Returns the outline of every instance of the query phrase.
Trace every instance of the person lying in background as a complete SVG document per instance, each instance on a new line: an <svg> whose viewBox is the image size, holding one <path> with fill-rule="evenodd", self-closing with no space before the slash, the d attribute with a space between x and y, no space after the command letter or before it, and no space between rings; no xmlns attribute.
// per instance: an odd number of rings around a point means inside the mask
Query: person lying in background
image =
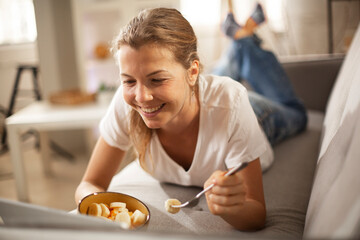
<svg viewBox="0 0 360 240"><path fill-rule="evenodd" d="M306 110L301 100L296 96L291 83L283 68L274 54L270 51L264 50L261 46L261 39L254 33L257 27L264 23L266 19L262 6L258 3L251 15L243 26L237 23L234 16L231 0L228 0L229 10L227 15L221 27L223 33L232 40L230 45L212 71L213 75L226 76L242 83L245 79L250 86L252 91L249 91L249 100L260 124L268 139L272 146L295 134L299 133L305 129L307 122L307 115Z"/></svg>

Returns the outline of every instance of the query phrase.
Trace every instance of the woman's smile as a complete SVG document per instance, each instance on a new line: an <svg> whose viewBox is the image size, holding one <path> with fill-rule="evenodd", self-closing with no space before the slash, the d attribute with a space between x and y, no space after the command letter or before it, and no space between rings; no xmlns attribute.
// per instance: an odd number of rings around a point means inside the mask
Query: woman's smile
<svg viewBox="0 0 360 240"><path fill-rule="evenodd" d="M154 117L155 116L162 110L165 105L165 103L158 106L152 107L143 107L139 106L140 111L141 109L141 114L148 118Z"/></svg>

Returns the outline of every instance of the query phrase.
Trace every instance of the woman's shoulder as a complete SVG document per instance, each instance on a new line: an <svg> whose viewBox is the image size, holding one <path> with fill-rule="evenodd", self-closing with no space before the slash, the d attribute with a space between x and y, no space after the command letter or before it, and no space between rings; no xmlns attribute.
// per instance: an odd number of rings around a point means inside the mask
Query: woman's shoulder
<svg viewBox="0 0 360 240"><path fill-rule="evenodd" d="M209 75L203 75L200 77L199 88L200 94L200 98L203 103L207 105L227 107L231 107L235 101L244 96L247 96L246 92L247 92L246 88L240 83L228 77L223 76Z"/></svg>

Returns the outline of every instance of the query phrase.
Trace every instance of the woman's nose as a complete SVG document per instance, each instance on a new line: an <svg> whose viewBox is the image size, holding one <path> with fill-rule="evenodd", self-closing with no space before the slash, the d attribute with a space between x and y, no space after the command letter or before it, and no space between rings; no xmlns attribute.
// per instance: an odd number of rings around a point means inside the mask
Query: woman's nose
<svg viewBox="0 0 360 240"><path fill-rule="evenodd" d="M140 84L137 87L135 99L136 99L136 101L140 103L145 102L152 100L153 100L153 97L151 89L150 89L144 85Z"/></svg>

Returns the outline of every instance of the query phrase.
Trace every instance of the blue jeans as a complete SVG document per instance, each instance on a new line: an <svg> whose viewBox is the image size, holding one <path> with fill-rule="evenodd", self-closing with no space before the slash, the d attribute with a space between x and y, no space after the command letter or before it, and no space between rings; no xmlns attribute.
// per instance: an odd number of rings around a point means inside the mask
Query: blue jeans
<svg viewBox="0 0 360 240"><path fill-rule="evenodd" d="M246 80L251 87L253 91L249 91L249 100L260 124L271 144L274 145L290 136L305 130L307 123L307 117L306 110L302 102L296 96L291 83L281 65L273 53L265 50L260 47L261 40L255 35L233 41L231 45L214 70L212 74L223 76L228 76L235 80L240 82Z"/></svg>

